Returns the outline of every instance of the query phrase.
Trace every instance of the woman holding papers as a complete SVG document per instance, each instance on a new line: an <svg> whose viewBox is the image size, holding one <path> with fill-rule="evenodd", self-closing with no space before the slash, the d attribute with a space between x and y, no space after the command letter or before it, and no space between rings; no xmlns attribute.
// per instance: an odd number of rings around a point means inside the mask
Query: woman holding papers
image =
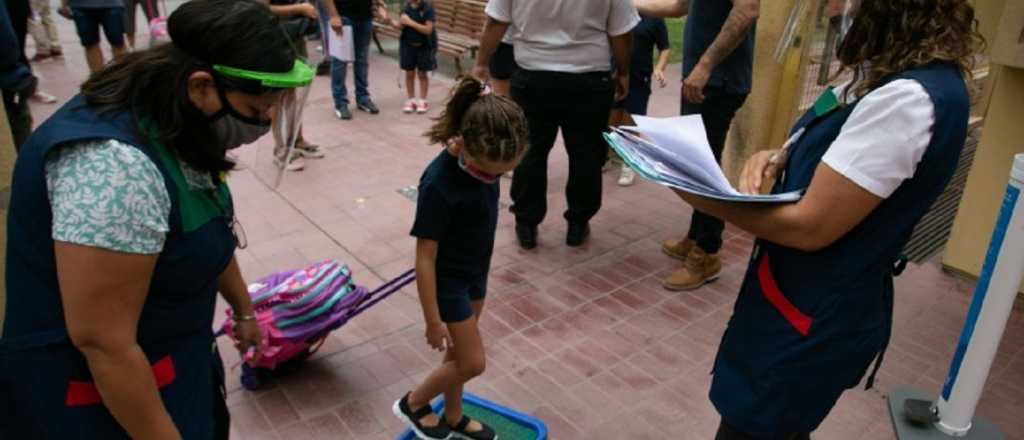
<svg viewBox="0 0 1024 440"><path fill-rule="evenodd" d="M875 362L866 386L870 387L892 331L893 276L903 269L896 262L915 225L950 180L964 144L970 105L965 80L981 38L975 29L974 10L966 0L855 0L843 18L844 39L836 51L845 71L853 72L853 80L837 90L829 89L795 125L786 148L758 153L749 160L742 174L740 190L756 194L764 182L777 177L771 193L807 189L803 199L793 204L762 204L721 202L679 191L680 197L702 211L730 222L758 237L742 288L715 362L710 397L723 419L717 439L805 439L819 426L845 389L856 386Z"/></svg>

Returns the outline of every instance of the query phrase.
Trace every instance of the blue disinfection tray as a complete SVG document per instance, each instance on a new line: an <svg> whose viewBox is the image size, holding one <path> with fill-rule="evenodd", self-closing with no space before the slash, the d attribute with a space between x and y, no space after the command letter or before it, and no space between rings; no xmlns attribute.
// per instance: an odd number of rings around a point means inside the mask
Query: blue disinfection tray
<svg viewBox="0 0 1024 440"><path fill-rule="evenodd" d="M547 440L547 428L543 421L507 408L469 393L463 393L463 405L466 416L482 422L495 429L498 435L498 440ZM410 430L406 430L397 440L417 440L416 435ZM433 406L435 412L442 413L444 405L443 399L439 399Z"/></svg>

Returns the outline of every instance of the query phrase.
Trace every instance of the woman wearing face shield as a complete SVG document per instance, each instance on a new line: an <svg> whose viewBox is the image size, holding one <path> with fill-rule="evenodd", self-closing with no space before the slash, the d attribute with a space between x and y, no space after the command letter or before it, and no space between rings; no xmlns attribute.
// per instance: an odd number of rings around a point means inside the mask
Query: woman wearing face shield
<svg viewBox="0 0 1024 440"><path fill-rule="evenodd" d="M762 184L775 179L771 192L806 191L799 203L770 206L719 202L679 192L679 196L696 208L727 221L757 236L750 263L714 365L710 397L723 419L717 439L805 439L819 426L845 390L857 386L867 374L869 387L889 341L892 325L893 275L901 271L900 254L916 223L943 190L954 171L965 140L970 105L965 82L981 40L968 0L861 0L847 3L843 20L846 33L836 52L845 72L853 72L853 81L825 93L792 129L787 147L755 154L742 171L740 189L749 193L761 192ZM653 0L648 5L668 11L672 6Z"/></svg>
<svg viewBox="0 0 1024 440"><path fill-rule="evenodd" d="M224 176L234 165L225 158L228 150L256 140L270 129L270 112L292 88L309 84L314 72L296 59L291 43L268 8L252 0L193 0L182 5L168 18L172 43L129 55L94 75L71 101L38 128L24 146L16 164L9 213L7 260L7 315L0 347L0 438L64 439L68 438L227 439L229 424L223 389L224 372L211 331L217 292L226 299L239 326L238 350L257 356L261 337L234 252L238 242L232 230L234 222L231 197Z"/></svg>

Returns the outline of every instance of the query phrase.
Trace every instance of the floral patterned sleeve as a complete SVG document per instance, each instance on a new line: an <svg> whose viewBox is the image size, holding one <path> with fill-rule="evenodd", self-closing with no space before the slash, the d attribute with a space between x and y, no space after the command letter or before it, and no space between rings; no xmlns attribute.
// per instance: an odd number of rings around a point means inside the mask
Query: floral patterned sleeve
<svg viewBox="0 0 1024 440"><path fill-rule="evenodd" d="M151 255L161 253L169 227L170 199L160 170L141 150L115 140L104 140L71 145L52 151L47 158L45 168L47 185L53 217L52 238L57 241L127 253Z"/></svg>

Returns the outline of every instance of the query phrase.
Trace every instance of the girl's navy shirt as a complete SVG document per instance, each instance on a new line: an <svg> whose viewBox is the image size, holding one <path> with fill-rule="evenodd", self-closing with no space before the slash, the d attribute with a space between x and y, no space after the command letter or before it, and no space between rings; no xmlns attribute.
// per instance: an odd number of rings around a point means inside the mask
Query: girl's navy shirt
<svg viewBox="0 0 1024 440"><path fill-rule="evenodd" d="M494 244L498 213L499 183L486 184L471 176L459 166L458 158L443 150L428 166L420 178L416 215L411 235L421 239L435 240L439 243L436 267L438 275L466 277L487 276Z"/></svg>

